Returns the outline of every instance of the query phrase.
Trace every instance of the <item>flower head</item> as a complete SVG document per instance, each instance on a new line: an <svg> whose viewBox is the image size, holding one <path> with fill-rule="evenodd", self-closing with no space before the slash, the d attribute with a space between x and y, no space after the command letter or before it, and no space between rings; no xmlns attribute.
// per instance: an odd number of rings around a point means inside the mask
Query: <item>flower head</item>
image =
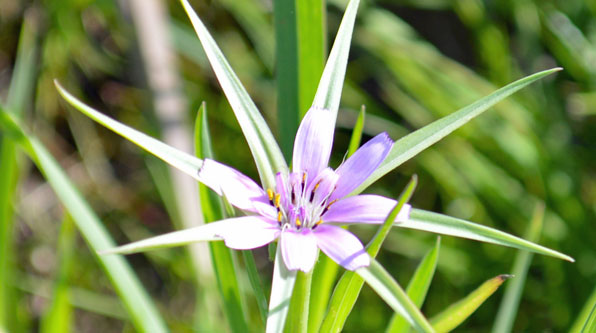
<svg viewBox="0 0 596 333"><path fill-rule="evenodd" d="M367 195L347 196L355 189L376 169L389 153L393 143L386 133L379 134L365 144L335 170L328 167L333 137L334 123L331 112L325 109L311 108L305 116L298 130L294 146L292 171L277 172L275 188L264 189L249 178L236 170L207 158L199 172L199 180L226 198L231 204L250 215L243 217L233 218L211 224L215 228L215 234L223 239L228 247L236 249L253 249L267 244L279 238L284 262L289 270L310 271L314 265L319 249L335 261L350 271L370 264L370 259L361 242L350 232L336 225L340 223L382 223L395 205L396 201L377 195ZM408 219L411 207L405 204L395 221L404 221Z"/></svg>

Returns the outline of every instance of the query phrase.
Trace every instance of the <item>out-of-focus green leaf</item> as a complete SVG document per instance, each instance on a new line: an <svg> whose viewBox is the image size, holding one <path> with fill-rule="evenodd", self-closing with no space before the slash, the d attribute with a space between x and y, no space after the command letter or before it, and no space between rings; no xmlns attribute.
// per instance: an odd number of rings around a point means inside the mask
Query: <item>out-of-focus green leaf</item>
<svg viewBox="0 0 596 333"><path fill-rule="evenodd" d="M198 16L186 0L180 0L194 28L213 69L242 129L252 153L264 187L273 188L275 184L275 173L288 168L284 158L269 128L250 97L215 42Z"/></svg>
<svg viewBox="0 0 596 333"><path fill-rule="evenodd" d="M55 84L59 92L65 100L82 113L130 141L185 173L198 180L198 172L202 164L201 160L189 154L176 149L164 143L141 132L131 128L111 118L88 106L73 96L67 91L55 80Z"/></svg>
<svg viewBox="0 0 596 333"><path fill-rule="evenodd" d="M383 298L392 309L406 318L411 325L417 330L427 332L434 332L433 328L424 316L399 285L391 276L376 260L372 259L370 266L356 270L356 271L381 298Z"/></svg>
<svg viewBox="0 0 596 333"><path fill-rule="evenodd" d="M532 261L533 253L526 251L519 251L514 261L512 273L515 278L506 286L503 298L499 307L492 332L497 333L504 333L511 332L513 327L525 283L528 270ZM538 241L542 228L545 208L543 204L539 204L534 211L534 215L528 228L526 238L533 242Z"/></svg>
<svg viewBox="0 0 596 333"><path fill-rule="evenodd" d="M101 223L99 219L84 200L59 165L47 150L37 139L27 136L17 123L1 108L0 113L0 128L9 130L22 146L44 175L62 203L67 208L75 223L90 247L94 252L112 248L114 243ZM163 332L167 331L162 318L130 267L121 256L96 256L99 262L105 270L126 307L133 323L138 331L155 332Z"/></svg>
<svg viewBox="0 0 596 333"><path fill-rule="evenodd" d="M325 63L326 51L325 0L296 0L296 15L298 42L298 101L299 113L302 117L305 114L312 102L316 92L316 88L324 69Z"/></svg>
<svg viewBox="0 0 596 333"><path fill-rule="evenodd" d="M225 246L222 242L209 242L212 262L221 296L223 300L226 317L233 332L245 332L249 329L245 318L246 310L243 305L241 292L239 286L236 270L231 250ZM214 157L211 145L210 135L207 120L207 111L206 104L202 103L199 109L195 124L194 138L195 144L195 155L201 159ZM199 183L200 204L202 208L205 221L207 224L225 217L224 208L220 197L204 185Z"/></svg>
<svg viewBox="0 0 596 333"><path fill-rule="evenodd" d="M431 323L434 329L439 333L446 332L450 332L462 323L480 307L484 302L489 297L495 292L503 282L511 277L511 275L500 275L487 281L463 299L453 304L442 312L431 319Z"/></svg>
<svg viewBox="0 0 596 333"><path fill-rule="evenodd" d="M415 131L396 141L392 149L387 157L372 175L356 189L351 194L359 193L375 181L395 168L465 124L491 107L500 101L526 86L548 75L561 70L561 68L555 68L539 72L516 81L475 102L470 105L451 114L435 121L424 127Z"/></svg>
<svg viewBox="0 0 596 333"><path fill-rule="evenodd" d="M581 331L582 333L586 333L595 332L596 330L596 304L594 304L593 308Z"/></svg>
<svg viewBox="0 0 596 333"><path fill-rule="evenodd" d="M42 318L40 326L41 333L64 332L72 331L71 327L71 323L73 311L70 302L71 295L68 278L73 262L73 256L75 249L75 231L73 223L69 215L65 215L63 220L58 244L59 248L60 263L51 300L50 306Z"/></svg>
<svg viewBox="0 0 596 333"><path fill-rule="evenodd" d="M363 278L354 272L350 271L346 271L340 279L329 302L329 309L321 327L321 331L330 332L339 332L342 330L346 320L354 306L362 288L364 282ZM411 197L417 184L417 177L414 176L400 196L396 204L374 237L367 246L367 252L372 258L376 257L384 240L389 232L398 214ZM404 310L408 311L407 305ZM415 315L410 316L412 319Z"/></svg>
<svg viewBox="0 0 596 333"><path fill-rule="evenodd" d="M594 332L594 330L590 331L585 329L590 327L594 328L594 320L596 320L596 288L589 297L582 309L580 313L577 317L569 331L573 333L583 333Z"/></svg>
<svg viewBox="0 0 596 333"><path fill-rule="evenodd" d="M276 81L278 98L277 99L277 110L280 139L280 145L288 161L291 157L294 137L299 125L300 119L299 86L299 64L298 41L298 31L296 12L296 0L273 0L274 8L274 16L276 48Z"/></svg>
<svg viewBox="0 0 596 333"><path fill-rule="evenodd" d="M453 217L418 209L413 209L408 221L394 224L398 227L427 231L435 233L471 239L484 242L526 250L536 253L574 262L574 259L566 255L501 231Z"/></svg>
<svg viewBox="0 0 596 333"><path fill-rule="evenodd" d="M13 245L15 240L14 233L13 206L18 180L18 170L16 148L12 139L4 135L3 130L0 134L0 274L0 331L22 330L17 319L17 308L15 294L9 282L13 277L15 255ZM35 85L34 75L37 68L36 59L37 54L36 27L31 17L25 17L20 33L16 58L5 105L9 109L5 110L16 117L21 117L30 102Z"/></svg>
<svg viewBox="0 0 596 333"><path fill-rule="evenodd" d="M406 289L407 295L418 308L421 308L429 288L437 266L440 246L440 237L438 237L435 245L425 256L415 272ZM407 333L410 327L409 323L401 316L395 313L387 329L387 332L396 333L402 332Z"/></svg>

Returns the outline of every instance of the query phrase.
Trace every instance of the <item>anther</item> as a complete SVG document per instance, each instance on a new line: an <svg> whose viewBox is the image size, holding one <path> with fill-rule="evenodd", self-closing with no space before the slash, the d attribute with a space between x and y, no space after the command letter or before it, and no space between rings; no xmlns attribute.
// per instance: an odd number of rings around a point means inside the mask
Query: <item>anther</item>
<svg viewBox="0 0 596 333"><path fill-rule="evenodd" d="M280 204L281 196L279 193L275 195L275 207L280 207Z"/></svg>
<svg viewBox="0 0 596 333"><path fill-rule="evenodd" d="M320 180L314 187L312 191L311 192L310 196L309 201L310 202L312 203L314 199L314 195L316 190L317 190L320 185Z"/></svg>
<svg viewBox="0 0 596 333"><path fill-rule="evenodd" d="M301 222L299 218L296 218L295 223L298 229L299 228L301 227Z"/></svg>
<svg viewBox="0 0 596 333"><path fill-rule="evenodd" d="M321 218L320 220L316 222L312 228L313 230L321 224L323 223L323 221Z"/></svg>
<svg viewBox="0 0 596 333"><path fill-rule="evenodd" d="M267 189L267 193L270 203L273 204L274 192L272 189Z"/></svg>
<svg viewBox="0 0 596 333"><path fill-rule="evenodd" d="M281 211L278 211L278 212L277 220L280 224L283 216L283 215Z"/></svg>

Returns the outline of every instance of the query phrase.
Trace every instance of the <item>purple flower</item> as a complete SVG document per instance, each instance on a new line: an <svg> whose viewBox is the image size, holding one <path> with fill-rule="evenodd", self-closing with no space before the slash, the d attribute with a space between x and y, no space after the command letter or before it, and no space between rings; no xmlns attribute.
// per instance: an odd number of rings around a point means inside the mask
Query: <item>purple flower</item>
<svg viewBox="0 0 596 333"><path fill-rule="evenodd" d="M361 242L353 234L336 225L340 223L382 223L396 204L395 200L375 195L346 196L359 186L383 161L394 143L386 133L381 133L366 143L335 170L328 167L334 131L334 121L332 113L324 109L311 108L305 116L298 130L294 146L292 172L284 171L277 173L275 188L265 190L249 178L236 170L207 158L198 173L199 180L227 199L231 204L250 215L223 220L209 225L217 236L222 238L228 247L236 249L251 249L263 246L279 238L283 260L289 270L301 270L307 273L313 268L319 249L336 262L351 271L369 265L370 259ZM411 207L405 204L395 221L407 221Z"/></svg>

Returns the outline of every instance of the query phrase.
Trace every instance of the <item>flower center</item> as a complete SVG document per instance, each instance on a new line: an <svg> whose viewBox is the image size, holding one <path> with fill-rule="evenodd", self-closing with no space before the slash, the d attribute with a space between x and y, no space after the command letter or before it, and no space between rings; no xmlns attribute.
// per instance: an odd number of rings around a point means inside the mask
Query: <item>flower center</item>
<svg viewBox="0 0 596 333"><path fill-rule="evenodd" d="M310 181L308 172L284 174L278 173L276 177L276 190L268 189L267 194L271 205L275 207L277 211L277 220L281 228L293 228L297 230L304 228L314 229L323 222L322 217L333 203L338 200L329 200L335 188L338 176L330 169L325 169Z"/></svg>

